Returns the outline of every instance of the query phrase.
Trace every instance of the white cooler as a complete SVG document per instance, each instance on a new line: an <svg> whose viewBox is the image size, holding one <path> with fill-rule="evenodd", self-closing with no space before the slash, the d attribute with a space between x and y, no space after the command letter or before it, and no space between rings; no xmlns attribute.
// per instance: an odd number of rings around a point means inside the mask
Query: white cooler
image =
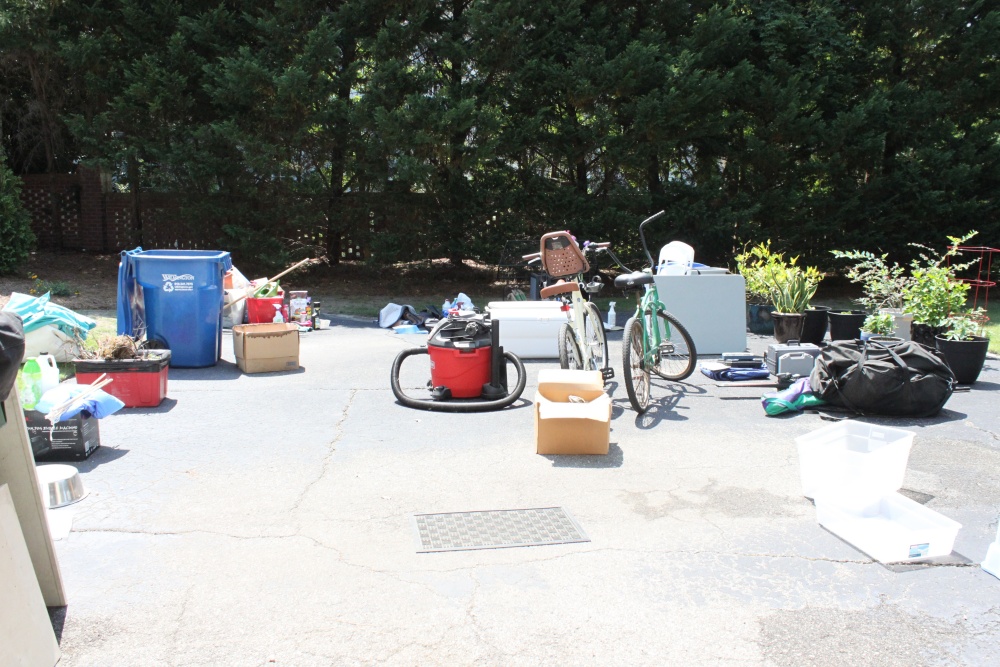
<svg viewBox="0 0 1000 667"><path fill-rule="evenodd" d="M526 359L558 358L558 335L562 324L568 321L568 314L560 309L561 304L556 301L495 301L486 305L492 320L499 323L500 343L504 350Z"/></svg>

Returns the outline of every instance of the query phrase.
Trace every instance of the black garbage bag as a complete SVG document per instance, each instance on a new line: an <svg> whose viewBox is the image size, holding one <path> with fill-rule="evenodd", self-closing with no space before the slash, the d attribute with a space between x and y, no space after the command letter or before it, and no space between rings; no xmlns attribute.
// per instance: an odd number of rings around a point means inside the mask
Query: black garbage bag
<svg viewBox="0 0 1000 667"><path fill-rule="evenodd" d="M22 318L13 312L0 312L0 401L7 399L14 385L25 351L25 344Z"/></svg>
<svg viewBox="0 0 1000 667"><path fill-rule="evenodd" d="M884 343L877 341L843 341L833 341L823 349L809 378L813 392L829 403L863 414L924 417L937 414L952 394L956 383L953 374L939 351L915 342Z"/></svg>

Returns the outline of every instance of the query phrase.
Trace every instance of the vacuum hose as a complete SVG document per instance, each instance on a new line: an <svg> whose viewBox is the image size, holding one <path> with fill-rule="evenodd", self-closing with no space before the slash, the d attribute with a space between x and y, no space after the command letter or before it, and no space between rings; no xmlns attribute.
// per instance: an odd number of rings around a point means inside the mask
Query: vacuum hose
<svg viewBox="0 0 1000 667"><path fill-rule="evenodd" d="M419 354L429 354L427 347L404 349L398 354L393 363L390 380L392 390L397 400L403 405L407 407L432 411L466 413L496 410L502 409L512 404L519 399L526 385L526 373L523 364L519 358L512 353L504 351L503 358L514 365L518 374L518 381L512 392L503 397L495 400L440 401L415 399L404 394L399 384L400 369L404 359Z"/></svg>

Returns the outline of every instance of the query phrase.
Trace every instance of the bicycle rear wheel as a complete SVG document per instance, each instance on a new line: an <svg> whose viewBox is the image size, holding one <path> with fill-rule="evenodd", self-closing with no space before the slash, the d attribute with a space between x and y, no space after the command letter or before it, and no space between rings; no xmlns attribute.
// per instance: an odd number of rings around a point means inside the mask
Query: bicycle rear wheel
<svg viewBox="0 0 1000 667"><path fill-rule="evenodd" d="M694 342L687 330L673 314L663 310L659 310L654 322L659 326L660 338L660 348L654 351L654 356L657 361L652 371L662 378L673 381L684 380L694 372L697 362L697 353Z"/></svg>
<svg viewBox="0 0 1000 667"><path fill-rule="evenodd" d="M579 348L573 329L568 322L561 325L558 337L558 349L560 364L560 368L565 369L580 370L584 369L584 358L583 354Z"/></svg>
<svg viewBox="0 0 1000 667"><path fill-rule="evenodd" d="M606 332L600 316L600 312L595 304L588 302L584 313L584 323L585 327L584 344L585 348L583 358L590 363L591 370L602 370L608 367L609 363Z"/></svg>
<svg viewBox="0 0 1000 667"><path fill-rule="evenodd" d="M649 406L651 381L649 372L644 361L643 348L644 330L642 321L634 315L625 324L622 346L623 374L625 386L629 400L634 410L640 414L644 413Z"/></svg>

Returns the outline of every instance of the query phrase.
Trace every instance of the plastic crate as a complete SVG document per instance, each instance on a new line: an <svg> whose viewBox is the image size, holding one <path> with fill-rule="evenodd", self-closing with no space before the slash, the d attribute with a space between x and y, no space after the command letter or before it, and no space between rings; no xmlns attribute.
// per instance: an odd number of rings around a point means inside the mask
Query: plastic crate
<svg viewBox="0 0 1000 667"><path fill-rule="evenodd" d="M950 555L961 524L897 493L891 493L866 499L860 498L847 489L832 489L828 487L819 492L815 498L818 520L821 525L873 558L881 562L909 561Z"/></svg>
<svg viewBox="0 0 1000 667"><path fill-rule="evenodd" d="M144 358L128 360L75 360L77 384L91 384L104 373L114 381L104 387L104 391L122 400L126 407L157 407L167 395L168 381L168 370L171 354L169 350L152 350L143 352Z"/></svg>
<svg viewBox="0 0 1000 667"><path fill-rule="evenodd" d="M795 438L798 449L803 494L808 498L813 498L818 490L827 486L837 488L849 487L869 495L897 491L902 485L914 435L911 431L850 421L842 421Z"/></svg>

